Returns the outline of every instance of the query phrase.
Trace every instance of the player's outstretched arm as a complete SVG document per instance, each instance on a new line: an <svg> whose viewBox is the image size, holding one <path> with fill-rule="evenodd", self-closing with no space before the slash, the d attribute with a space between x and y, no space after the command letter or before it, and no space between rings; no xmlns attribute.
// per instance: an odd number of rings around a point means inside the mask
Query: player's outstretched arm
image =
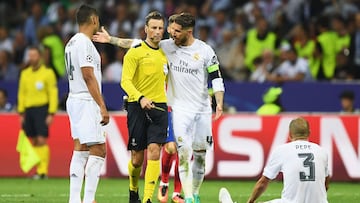
<svg viewBox="0 0 360 203"><path fill-rule="evenodd" d="M93 35L92 40L95 42L104 43L108 43L124 48L130 48L134 40L132 39L128 39L120 38L112 36L107 32L103 26L102 26L100 31Z"/></svg>
<svg viewBox="0 0 360 203"><path fill-rule="evenodd" d="M261 176L261 177L257 182L254 187L253 191L247 202L248 203L254 203L261 195L266 189L269 183L270 183L270 179L264 176Z"/></svg>

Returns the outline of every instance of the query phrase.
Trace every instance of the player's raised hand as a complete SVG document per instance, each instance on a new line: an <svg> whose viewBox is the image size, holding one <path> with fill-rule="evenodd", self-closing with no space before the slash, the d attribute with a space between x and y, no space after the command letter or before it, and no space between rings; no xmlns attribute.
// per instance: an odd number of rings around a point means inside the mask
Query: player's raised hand
<svg viewBox="0 0 360 203"><path fill-rule="evenodd" d="M101 30L97 32L93 35L92 40L95 42L105 43L109 43L110 41L111 36L109 34L105 29L104 26L101 26Z"/></svg>

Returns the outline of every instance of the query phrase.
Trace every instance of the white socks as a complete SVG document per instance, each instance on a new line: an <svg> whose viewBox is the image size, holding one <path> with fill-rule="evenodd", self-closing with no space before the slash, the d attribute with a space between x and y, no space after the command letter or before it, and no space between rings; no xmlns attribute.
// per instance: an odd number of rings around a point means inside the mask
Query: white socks
<svg viewBox="0 0 360 203"><path fill-rule="evenodd" d="M179 176L181 181L182 187L185 197L186 198L193 198L192 186L193 176L191 168L190 170L191 165L191 161L192 149L184 146L182 146L182 147L178 149L179 163Z"/></svg>
<svg viewBox="0 0 360 203"><path fill-rule="evenodd" d="M81 201L81 192L83 180L84 178L85 166L89 156L89 151L73 151L73 153L70 165L70 186L69 203L80 203Z"/></svg>
<svg viewBox="0 0 360 203"><path fill-rule="evenodd" d="M90 155L87 162L85 170L85 179L84 196L83 203L92 203L94 200L97 187L99 180L101 169L104 163L104 158L98 156Z"/></svg>
<svg viewBox="0 0 360 203"><path fill-rule="evenodd" d="M184 148L186 147L181 147L178 152L179 153L180 163L184 163L179 165L179 174L182 185L182 188L184 192L185 196L185 198L192 198L194 194L198 195L199 193L200 188L203 182L205 174L205 158L206 152L198 152L194 151L192 155L193 155L193 159L192 166L191 168L191 150L187 149Z"/></svg>
<svg viewBox="0 0 360 203"><path fill-rule="evenodd" d="M193 177L193 191L192 189L193 194L199 194L199 191L204 179L205 173L205 158L206 152L198 152L194 151L193 154L193 163L192 167Z"/></svg>

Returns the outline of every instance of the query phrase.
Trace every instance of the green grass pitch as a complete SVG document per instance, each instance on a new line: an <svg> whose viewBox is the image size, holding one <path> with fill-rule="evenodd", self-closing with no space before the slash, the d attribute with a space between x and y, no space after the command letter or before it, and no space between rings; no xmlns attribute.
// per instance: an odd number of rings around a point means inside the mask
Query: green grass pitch
<svg viewBox="0 0 360 203"><path fill-rule="evenodd" d="M23 178L0 178L0 202L13 203L64 203L68 201L68 193L69 179L52 178L45 180L34 180ZM250 181L236 180L232 181L226 180L217 181L211 180L205 180L200 192L202 203L218 203L218 192L221 187L227 187L231 194L232 194L233 200L239 203L245 203L254 185L255 181ZM128 203L128 179L112 179L102 178L99 184L96 197L97 203ZM332 182L328 193L328 199L330 203L356 203L360 202L360 182L354 183ZM282 186L281 182L272 182L269 186L267 190L258 201L263 201L278 198L281 192ZM142 197L143 182L139 182L140 188L140 194ZM156 199L157 187L153 198L153 202L158 202ZM169 196L172 194L172 186L171 184Z"/></svg>

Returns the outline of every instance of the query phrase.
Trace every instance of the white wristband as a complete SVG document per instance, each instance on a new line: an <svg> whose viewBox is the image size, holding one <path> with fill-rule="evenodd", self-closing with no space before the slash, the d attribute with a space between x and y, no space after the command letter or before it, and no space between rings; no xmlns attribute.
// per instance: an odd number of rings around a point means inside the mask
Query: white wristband
<svg viewBox="0 0 360 203"><path fill-rule="evenodd" d="M223 78L216 78L212 80L212 87L214 92L225 91L223 80Z"/></svg>

